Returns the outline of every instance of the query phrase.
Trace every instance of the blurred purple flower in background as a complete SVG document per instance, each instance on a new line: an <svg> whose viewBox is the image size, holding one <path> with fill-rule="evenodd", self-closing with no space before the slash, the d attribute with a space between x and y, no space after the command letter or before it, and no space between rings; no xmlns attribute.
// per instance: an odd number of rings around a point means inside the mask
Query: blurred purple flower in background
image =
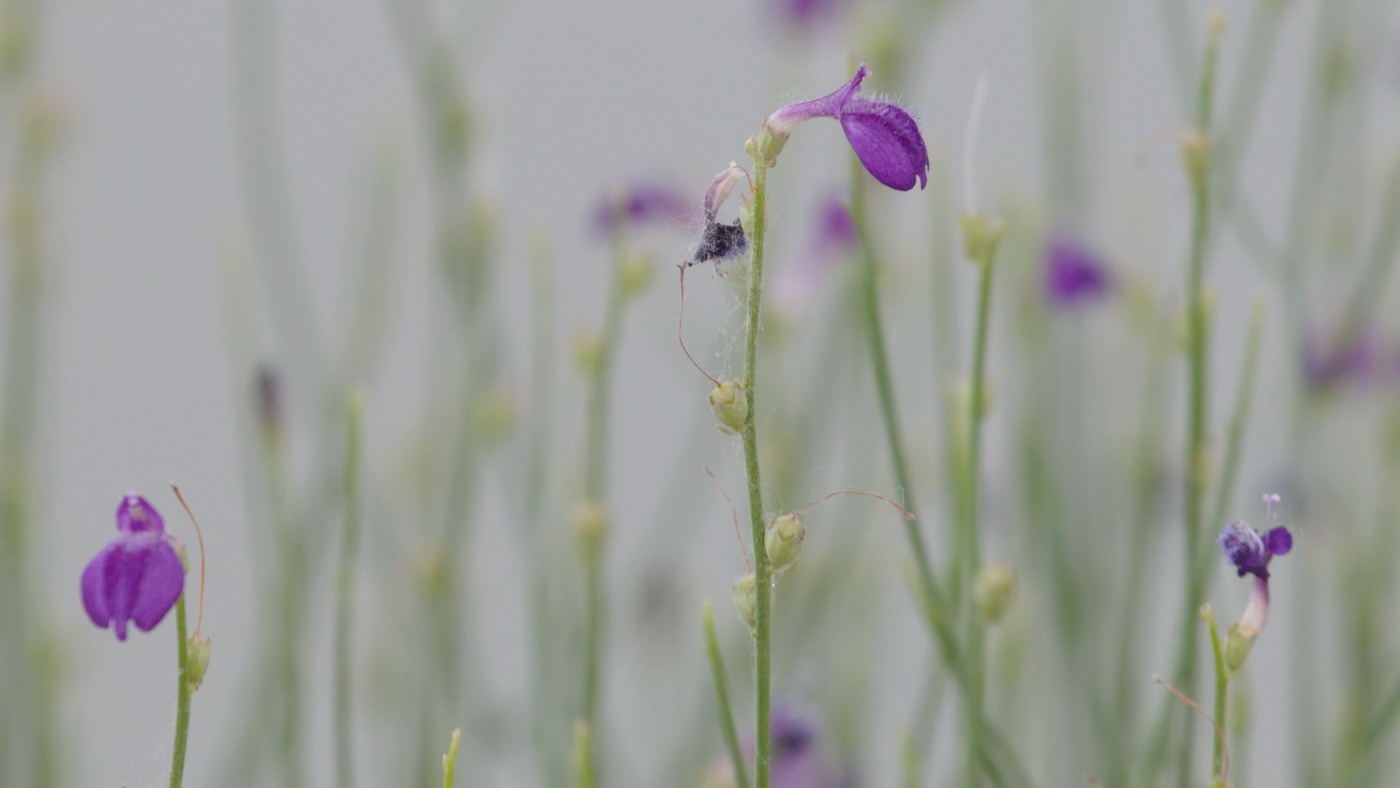
<svg viewBox="0 0 1400 788"><path fill-rule="evenodd" d="M1379 342L1375 333L1369 329L1350 332L1350 337L1343 333L1328 337L1316 332L1307 332L1302 353L1302 371L1304 382L1308 389L1317 392L1327 391L1345 383L1364 384L1372 380L1376 372L1379 353Z"/></svg>
<svg viewBox="0 0 1400 788"><path fill-rule="evenodd" d="M857 229L847 206L836 193L830 193L819 199L812 233L801 254L780 270L774 285L774 299L778 308L791 312L798 311L815 296L825 275L832 265L855 250L857 243Z"/></svg>
<svg viewBox="0 0 1400 788"><path fill-rule="evenodd" d="M595 209L592 223L597 233L606 237L622 227L635 229L639 227L661 225L671 221L686 227L692 223L695 212L690 200L679 190L657 182L638 182L629 186L612 189L605 193L599 201Z"/></svg>
<svg viewBox="0 0 1400 788"><path fill-rule="evenodd" d="M890 188L907 192L917 184L926 187L929 162L927 150L916 121L905 109L891 102L857 96L863 79L871 73L863 62L856 73L846 85L823 97L782 107L767 119L764 129L781 145L799 123L818 117L827 117L839 120L853 150L871 175Z"/></svg>
<svg viewBox="0 0 1400 788"><path fill-rule="evenodd" d="M126 639L128 621L133 621L140 630L149 631L156 626L179 598L183 590L184 568L158 513L145 499L134 493L127 493L116 511L117 536L89 562L81 578L82 599L88 615L99 628L113 627L119 641Z"/></svg>
<svg viewBox="0 0 1400 788"><path fill-rule="evenodd" d="M1103 260L1077 236L1064 231L1057 231L1047 238L1044 250L1044 282L1046 294L1051 303L1062 306L1072 306L1097 300L1107 294L1111 287L1111 282Z"/></svg>
<svg viewBox="0 0 1400 788"><path fill-rule="evenodd" d="M783 33L795 38L808 36L832 25L843 13L847 4L846 0L768 0L764 5L765 12L771 23Z"/></svg>

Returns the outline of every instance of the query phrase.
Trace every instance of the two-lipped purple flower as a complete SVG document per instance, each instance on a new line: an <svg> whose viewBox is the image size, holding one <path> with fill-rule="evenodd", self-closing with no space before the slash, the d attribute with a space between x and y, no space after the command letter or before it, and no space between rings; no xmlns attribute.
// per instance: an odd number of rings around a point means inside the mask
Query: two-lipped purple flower
<svg viewBox="0 0 1400 788"><path fill-rule="evenodd" d="M928 152L916 121L908 111L893 102L856 95L864 78L871 73L863 62L853 77L842 87L823 97L784 106L768 117L763 128L768 139L761 145L763 155L774 158L797 125L813 118L828 117L839 121L853 150L871 175L890 188L907 192L916 185L927 186Z"/></svg>
<svg viewBox="0 0 1400 788"><path fill-rule="evenodd" d="M1287 554L1292 548L1292 537L1288 529L1282 526L1277 526L1262 534L1239 520L1226 526L1219 536L1217 542L1228 561L1235 567L1240 578L1250 573L1265 581L1269 578L1268 566L1273 557Z"/></svg>
<svg viewBox="0 0 1400 788"><path fill-rule="evenodd" d="M159 623L183 592L184 568L171 536L166 534L162 517L149 502L135 493L127 493L116 511L117 536L87 564L81 579L81 593L84 606L93 623L100 628L112 627L118 640L126 640L128 622L134 622L141 631L150 631Z"/></svg>

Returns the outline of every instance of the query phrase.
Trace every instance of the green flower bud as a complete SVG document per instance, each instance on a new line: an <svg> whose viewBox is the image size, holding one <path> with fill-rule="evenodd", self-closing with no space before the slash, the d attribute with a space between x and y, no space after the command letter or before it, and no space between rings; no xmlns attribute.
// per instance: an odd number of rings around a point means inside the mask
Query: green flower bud
<svg viewBox="0 0 1400 788"><path fill-rule="evenodd" d="M751 634L756 637L756 619L757 613L756 590L756 579L754 574L750 572L733 583L731 588L733 600L736 610L749 629Z"/></svg>
<svg viewBox="0 0 1400 788"><path fill-rule="evenodd" d="M484 394L475 404L472 415L474 431L481 441L487 444L494 444L511 432L515 425L518 411L517 404L518 398L514 392L506 387L498 386Z"/></svg>
<svg viewBox="0 0 1400 788"><path fill-rule="evenodd" d="M773 133L766 120L757 141L751 140L752 145L746 144L746 152L753 156L756 163L761 159L770 167L774 166L778 156L788 140L790 134Z"/></svg>
<svg viewBox="0 0 1400 788"><path fill-rule="evenodd" d="M622 262L618 269L619 287L624 297L629 299L641 294L651 282L655 268L653 259L650 255L638 252L627 256Z"/></svg>
<svg viewBox="0 0 1400 788"><path fill-rule="evenodd" d="M201 640L193 635L186 643L187 672L186 679L191 692L197 691L201 685L208 668L212 647L212 639L208 638Z"/></svg>
<svg viewBox="0 0 1400 788"><path fill-rule="evenodd" d="M980 568L974 581L973 595L976 609L985 621L994 622L1000 620L1010 606L1015 596L1016 584L1014 573L1005 566L998 564L986 564Z"/></svg>
<svg viewBox="0 0 1400 788"><path fill-rule="evenodd" d="M744 426L748 413L748 397L741 381L736 379L716 386L709 395L708 399L718 423L717 427L726 434L737 434Z"/></svg>
<svg viewBox="0 0 1400 788"><path fill-rule="evenodd" d="M596 334L589 332L578 332L573 339L572 348L575 364L581 376L587 380L591 380L599 374L602 364L603 350L601 340Z"/></svg>
<svg viewBox="0 0 1400 788"><path fill-rule="evenodd" d="M1180 143L1183 160L1194 189L1205 190L1208 179L1210 165L1212 143L1206 133L1199 129L1192 129L1184 134Z"/></svg>
<svg viewBox="0 0 1400 788"><path fill-rule="evenodd" d="M990 218L980 213L969 213L961 216L959 220L964 238L964 250L968 259L979 265L992 258L999 243L1009 228L1005 221L999 218Z"/></svg>
<svg viewBox="0 0 1400 788"><path fill-rule="evenodd" d="M790 570L795 563L806 534L805 526L792 514L785 514L771 520L766 530L765 547L770 563L771 571L776 574Z"/></svg>
<svg viewBox="0 0 1400 788"><path fill-rule="evenodd" d="M1238 627L1232 627L1227 637L1224 656L1227 667L1232 671L1237 671L1241 669L1246 661L1257 637L1257 633L1247 632L1241 632Z"/></svg>
<svg viewBox="0 0 1400 788"><path fill-rule="evenodd" d="M572 525L586 561L591 564L597 561L606 542L610 527L609 517L602 505L595 501L585 500L576 505L572 513Z"/></svg>

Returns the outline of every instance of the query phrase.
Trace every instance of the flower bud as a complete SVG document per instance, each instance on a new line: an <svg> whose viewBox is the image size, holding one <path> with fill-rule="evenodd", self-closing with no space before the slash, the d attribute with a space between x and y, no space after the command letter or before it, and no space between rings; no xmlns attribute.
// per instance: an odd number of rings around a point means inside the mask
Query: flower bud
<svg viewBox="0 0 1400 788"><path fill-rule="evenodd" d="M999 218L990 218L980 213L969 213L961 216L959 220L964 238L964 250L968 259L979 265L993 256L997 246L1008 229L1007 223Z"/></svg>
<svg viewBox="0 0 1400 788"><path fill-rule="evenodd" d="M1180 143L1183 160L1194 189L1205 190L1208 178L1211 154L1211 141L1205 132L1199 129L1192 129L1184 134Z"/></svg>
<svg viewBox="0 0 1400 788"><path fill-rule="evenodd" d="M746 152L753 156L756 162L762 160L766 166L773 167L776 163L776 159L790 137L791 128L773 128L766 120L757 140L750 139L750 144L746 144Z"/></svg>
<svg viewBox="0 0 1400 788"><path fill-rule="evenodd" d="M765 541L765 549L769 558L771 571L775 574L782 573L792 568L796 561L806 534L805 526L792 514L784 514L771 520L766 530Z"/></svg>
<svg viewBox="0 0 1400 788"><path fill-rule="evenodd" d="M727 434L737 434L744 426L748 413L748 399L747 394L740 380L737 379L718 384L709 394L708 399L718 423L717 428Z"/></svg>
<svg viewBox="0 0 1400 788"><path fill-rule="evenodd" d="M1224 656L1227 667L1232 671L1239 671L1245 663L1254 643L1257 638L1257 633L1243 632L1237 627L1232 627L1227 637Z"/></svg>
<svg viewBox="0 0 1400 788"><path fill-rule="evenodd" d="M573 337L572 348L575 364L581 376L587 380L591 380L597 376L600 371L602 364L603 350L601 340L597 334L585 331L580 331Z"/></svg>
<svg viewBox="0 0 1400 788"><path fill-rule="evenodd" d="M974 603L977 611L986 622L995 622L1001 618L1014 600L1016 585L1014 573L1002 564L986 564L980 568L974 582Z"/></svg>
<svg viewBox="0 0 1400 788"><path fill-rule="evenodd" d="M738 613L749 629L751 634L756 637L756 619L757 613L756 590L756 577L751 571L731 585L733 602Z"/></svg>
<svg viewBox="0 0 1400 788"><path fill-rule="evenodd" d="M196 636L192 636L186 643L186 679L191 692L197 691L201 685L208 668L212 647L212 639L208 638L201 640Z"/></svg>
<svg viewBox="0 0 1400 788"><path fill-rule="evenodd" d="M619 280L619 287L625 299L631 299L641 294L651 282L655 268L651 255L639 252L627 255L619 267L617 273Z"/></svg>
<svg viewBox="0 0 1400 788"><path fill-rule="evenodd" d="M599 502L588 500L576 505L572 513L572 524L586 561L591 565L598 560L610 530L610 522L606 511Z"/></svg>

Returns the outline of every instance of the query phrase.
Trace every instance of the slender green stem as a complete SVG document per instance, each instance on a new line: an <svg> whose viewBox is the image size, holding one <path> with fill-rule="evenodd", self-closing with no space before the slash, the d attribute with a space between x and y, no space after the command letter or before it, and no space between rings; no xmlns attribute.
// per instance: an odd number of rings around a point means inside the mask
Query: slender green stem
<svg viewBox="0 0 1400 788"><path fill-rule="evenodd" d="M715 629L712 604L706 601L702 611L706 651L710 665L714 683L723 738L733 767L736 788L748 788L749 784L744 760L739 745L734 720L732 714L723 659Z"/></svg>
<svg viewBox="0 0 1400 788"><path fill-rule="evenodd" d="M342 788L354 788L353 752L350 720L352 713L351 700L350 657L352 650L352 633L355 569L360 526L360 513L358 489L363 401L362 395L356 392L351 394L347 411L347 436L344 487L344 527L336 589L336 615L333 642L334 665L333 724L336 784Z"/></svg>
<svg viewBox="0 0 1400 788"><path fill-rule="evenodd" d="M768 163L761 154L754 158L754 192L752 202L752 250L748 282L743 382L748 398L748 410L742 432L750 516L756 593L755 642L755 704L756 748L754 785L758 788L767 788L769 780L770 732L770 710L771 576L769 561L765 546L765 528L756 431L756 374L758 337L760 329L763 261L766 225L766 186Z"/></svg>
<svg viewBox="0 0 1400 788"><path fill-rule="evenodd" d="M1216 675L1216 682L1214 698L1214 718L1221 731L1226 730L1229 674L1225 664L1218 628L1213 613L1207 608L1202 612L1208 626ZM1222 773L1225 739L1223 734L1214 737L1211 777L1224 777Z"/></svg>
<svg viewBox="0 0 1400 788"><path fill-rule="evenodd" d="M965 519L960 529L964 574L970 583L980 565L980 473L982 422L985 415L985 378L991 303L997 243L993 238L982 244L984 252L977 264L980 272L974 336L967 431L968 440L963 477L966 487L962 494L962 509ZM968 680L966 684L969 758L968 770L970 786L980 785L979 759L985 734L985 672L984 668L985 630L978 613L973 609L968 620L968 634L966 642ZM964 595L970 601L971 594Z"/></svg>
<svg viewBox="0 0 1400 788"><path fill-rule="evenodd" d="M187 745L192 691L188 677L188 650L185 600L187 595L182 592L176 604L178 666L177 711L169 784L171 788L179 788L182 784Z"/></svg>
<svg viewBox="0 0 1400 788"><path fill-rule="evenodd" d="M575 725L573 748L573 760L575 768L578 788L595 788L596 779L591 751L592 750L590 728L586 722L580 721Z"/></svg>
<svg viewBox="0 0 1400 788"><path fill-rule="evenodd" d="M1210 521L1212 527L1223 526L1235 487L1257 374L1266 312L1265 302L1261 299L1256 301L1253 307L1236 392L1236 399L1227 431L1225 452ZM1200 560L1198 564L1197 573L1192 579L1197 597L1203 597L1210 564L1208 560ZM1207 545L1205 549L1210 552L1211 546Z"/></svg>
<svg viewBox="0 0 1400 788"><path fill-rule="evenodd" d="M599 507L601 515L606 518L610 413L609 409L613 364L620 338L627 297L623 280L625 245L620 228L613 237L613 268L603 327L598 344L597 365L593 368L587 397L586 456L584 475L585 504ZM585 633L583 719L588 726L590 746L596 746L599 737L598 710L601 682L602 648L606 613L604 588L603 535L598 535L599 544L585 547L587 618Z"/></svg>
<svg viewBox="0 0 1400 788"><path fill-rule="evenodd" d="M460 729L454 729L452 733L448 752L443 756L443 769L444 773L443 788L453 788L455 777L455 769L457 753L461 735Z"/></svg>

